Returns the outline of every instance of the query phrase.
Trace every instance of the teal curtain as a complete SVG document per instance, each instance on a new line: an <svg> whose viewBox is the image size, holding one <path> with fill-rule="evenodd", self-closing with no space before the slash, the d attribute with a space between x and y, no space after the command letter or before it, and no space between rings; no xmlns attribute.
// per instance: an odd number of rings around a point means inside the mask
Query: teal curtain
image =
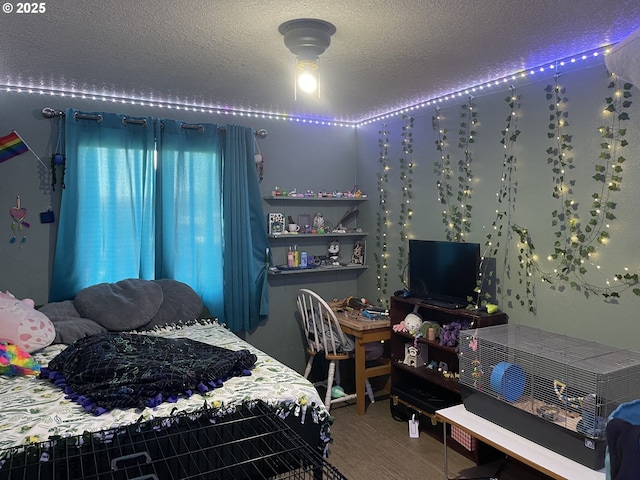
<svg viewBox="0 0 640 480"><path fill-rule="evenodd" d="M255 172L255 164L253 130L248 128L234 125L227 125L225 139L225 162L223 170L223 182L224 186L223 199L225 249L224 247L225 317L227 322L237 330L249 330L257 325L257 320L268 314L268 298L267 275L265 258L268 245L267 234L257 176Z"/></svg>
<svg viewBox="0 0 640 480"><path fill-rule="evenodd" d="M254 133L251 128L234 125L222 127L212 124L189 125L175 120L155 120L149 117L130 122L125 116L105 113L81 114L94 119L83 119L72 109L66 112L67 165L54 263L50 301L70 300L82 288L98 283L118 281L127 278L171 278L190 285L202 298L209 311L234 331L249 330L257 326L269 309L265 258L268 242L254 158Z"/></svg>
<svg viewBox="0 0 640 480"><path fill-rule="evenodd" d="M102 282L113 282L126 278L154 279L155 245L154 206L155 202L154 143L153 120L149 117L132 119L122 115L103 113L84 114L69 108L65 113L66 155L65 188L62 195L57 238L50 292L50 301L60 301L73 298L79 289Z"/></svg>
<svg viewBox="0 0 640 480"><path fill-rule="evenodd" d="M157 211L158 237L157 273L162 278L171 278L188 284L199 293L208 309L222 320L224 309L223 258L222 170L223 160L223 144L216 125L211 124L187 125L182 122L164 119L157 122L158 156L158 207Z"/></svg>

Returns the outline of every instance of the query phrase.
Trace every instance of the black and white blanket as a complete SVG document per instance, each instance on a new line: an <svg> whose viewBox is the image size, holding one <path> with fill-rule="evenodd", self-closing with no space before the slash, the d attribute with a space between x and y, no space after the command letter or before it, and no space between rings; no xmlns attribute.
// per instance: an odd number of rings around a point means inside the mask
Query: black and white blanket
<svg viewBox="0 0 640 480"><path fill-rule="evenodd" d="M68 397L79 403L89 412L98 415L115 408L139 408L152 407L164 402L175 402L180 397L188 397L195 393L202 393L221 386L225 380L233 376L248 375L257 358L247 350L234 351L187 338L167 338L150 335L120 332L109 332L78 339L49 362L48 367L42 369L40 376L48 379L64 390Z"/></svg>

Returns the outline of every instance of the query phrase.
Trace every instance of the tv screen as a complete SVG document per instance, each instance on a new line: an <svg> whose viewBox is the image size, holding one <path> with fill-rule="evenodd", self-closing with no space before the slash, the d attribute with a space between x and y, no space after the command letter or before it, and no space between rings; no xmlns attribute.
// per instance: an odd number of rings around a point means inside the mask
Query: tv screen
<svg viewBox="0 0 640 480"><path fill-rule="evenodd" d="M409 240L409 290L411 295L433 303L452 308L462 308L468 305L468 297L473 297L479 276L480 256L480 245L476 243L466 243L443 241L421 240Z"/></svg>

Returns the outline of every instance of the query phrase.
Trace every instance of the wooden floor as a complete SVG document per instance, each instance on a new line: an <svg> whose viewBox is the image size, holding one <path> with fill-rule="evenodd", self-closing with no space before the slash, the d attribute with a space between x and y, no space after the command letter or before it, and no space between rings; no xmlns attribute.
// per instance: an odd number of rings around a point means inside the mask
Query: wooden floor
<svg viewBox="0 0 640 480"><path fill-rule="evenodd" d="M333 465L349 480L381 480L410 479L445 480L443 444L422 431L418 439L409 437L407 422L400 422L391 417L388 397L381 397L373 404L368 404L366 415L357 416L355 404L337 404L332 407L331 414L336 418L331 429L332 440L328 461ZM491 478L503 466L498 478L502 480L549 480L548 476L542 474L510 458L505 464L502 460L478 466L463 456L449 449L449 479L482 478Z"/></svg>

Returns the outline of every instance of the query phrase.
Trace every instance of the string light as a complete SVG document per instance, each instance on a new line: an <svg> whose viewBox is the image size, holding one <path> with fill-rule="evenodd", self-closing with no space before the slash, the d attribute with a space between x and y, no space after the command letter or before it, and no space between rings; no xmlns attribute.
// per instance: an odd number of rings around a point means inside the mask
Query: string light
<svg viewBox="0 0 640 480"><path fill-rule="evenodd" d="M0 84L0 89L10 93L49 95L54 97L79 99L125 104L147 106L155 108L165 108L171 110L179 110L199 112L209 114L226 115L273 120L281 120L298 123L322 126L331 126L355 128L357 125L353 122L345 122L334 120L305 117L275 112L267 112L231 107L226 107L198 104L184 103L179 101L163 100L154 100L123 95L94 92L70 91L59 88L51 88L36 86L24 86L8 84Z"/></svg>
<svg viewBox="0 0 640 480"><path fill-rule="evenodd" d="M33 94L86 99L98 101L127 104L190 111L220 115L243 116L250 118L260 118L270 120L282 120L296 123L322 126L356 128L408 113L415 110L435 106L449 100L454 100L464 95L468 95L474 92L496 87L512 81L526 79L543 72L547 69L554 70L557 66L563 66L594 58L598 58L600 54L608 54L611 45L573 56L565 58L545 66L544 65L502 76L484 83L464 88L432 99L420 101L402 108L356 121L345 121L334 119L311 118L293 114L261 111L237 107L227 107L199 104L177 101L140 98L125 94L111 94L103 92L77 91L69 90L62 87L46 87L33 85L5 84L0 84L0 88L8 92Z"/></svg>
<svg viewBox="0 0 640 480"><path fill-rule="evenodd" d="M431 99L422 101L406 107L377 116L361 120L357 124L358 128L362 126L395 116L399 116L410 110L417 108L423 108L435 105L439 103L457 98L464 94L468 94L479 90L482 91L486 88L491 88L499 86L505 83L514 81L518 79L523 80L545 72L546 69L553 70L558 66L565 66L567 63L576 64L578 60L585 61L589 59L598 58L600 54L608 54L611 45L589 51L579 55L562 59L550 64L536 67L509 74L487 82L466 88Z"/></svg>

